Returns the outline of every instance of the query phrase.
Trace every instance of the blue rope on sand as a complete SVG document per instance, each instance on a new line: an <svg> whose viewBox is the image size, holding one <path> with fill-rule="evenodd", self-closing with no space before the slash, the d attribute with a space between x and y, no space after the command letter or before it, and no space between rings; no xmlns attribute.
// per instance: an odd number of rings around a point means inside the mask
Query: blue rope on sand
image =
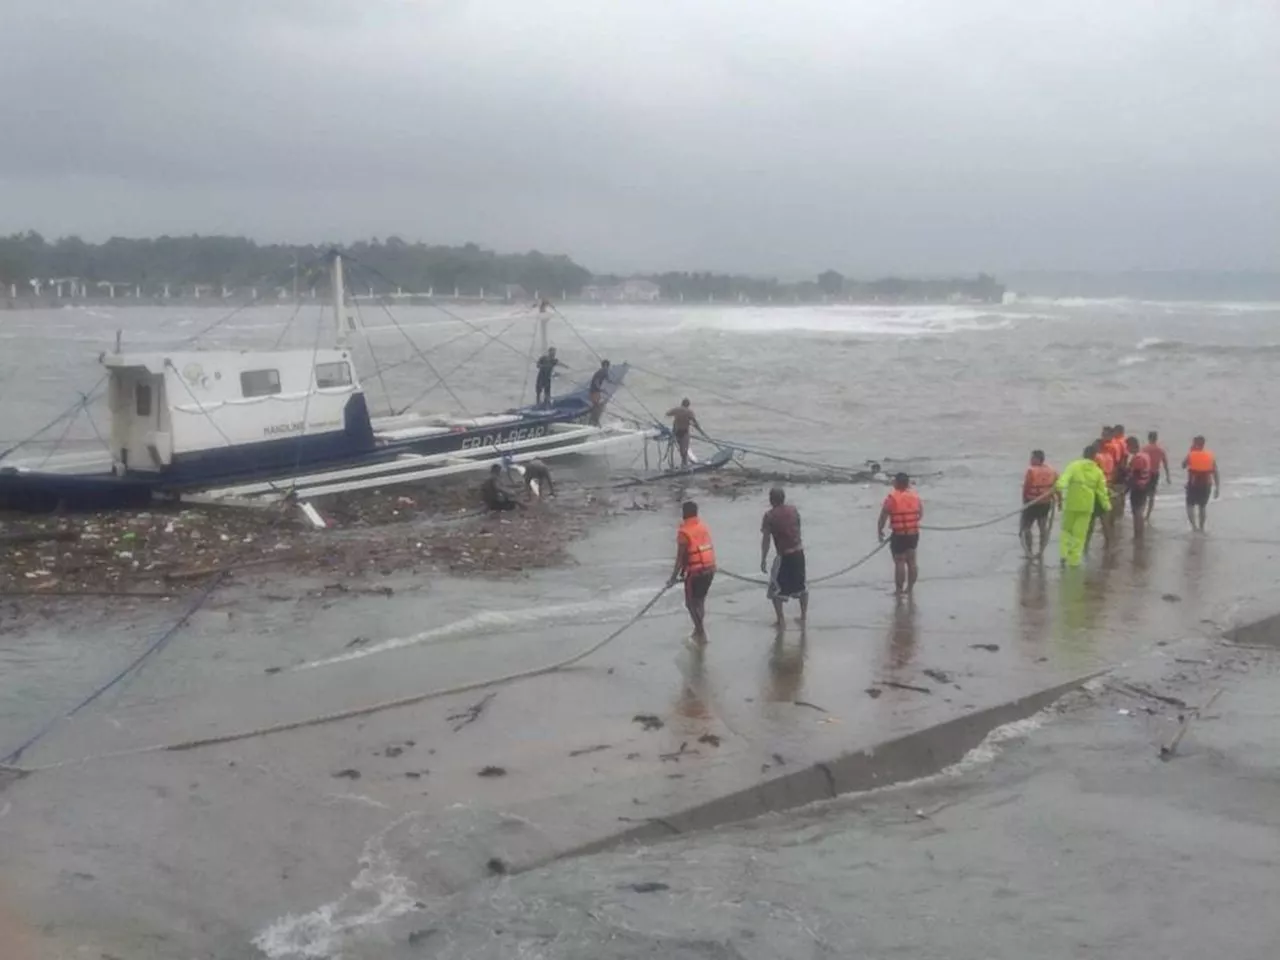
<svg viewBox="0 0 1280 960"><path fill-rule="evenodd" d="M188 606L178 619L165 629L130 663L67 712L53 718L12 752L0 759L0 767L14 764L24 752L44 737L61 722L74 716L138 669L149 658L162 650L209 598L225 576L225 572L212 578Z"/></svg>

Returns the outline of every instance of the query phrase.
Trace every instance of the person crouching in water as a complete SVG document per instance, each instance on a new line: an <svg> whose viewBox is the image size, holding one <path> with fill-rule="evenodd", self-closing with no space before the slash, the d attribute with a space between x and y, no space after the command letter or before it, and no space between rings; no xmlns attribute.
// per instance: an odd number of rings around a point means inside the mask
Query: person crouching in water
<svg viewBox="0 0 1280 960"><path fill-rule="evenodd" d="M799 622L803 624L807 620L808 598L804 550L801 538L801 517L796 507L785 503L785 493L781 487L773 487L769 494L770 509L762 516L761 571L769 576L767 595L774 605L777 627L784 626L783 604L790 599L798 599L800 606ZM777 551L771 570L766 566L771 543Z"/></svg>
<svg viewBox="0 0 1280 960"><path fill-rule="evenodd" d="M716 571L715 553L709 531L698 515L697 502L687 501L682 506L682 522L677 533L677 550L674 567L668 586L674 585L683 575L685 590L685 602L694 627L693 640L706 644L705 621L705 602Z"/></svg>
<svg viewBox="0 0 1280 960"><path fill-rule="evenodd" d="M550 470L541 459L534 459L524 466L523 481L529 498L540 497L544 494L555 497L555 490Z"/></svg>
<svg viewBox="0 0 1280 960"><path fill-rule="evenodd" d="M516 509L517 503L506 490L502 488L501 481L502 467L495 463L490 468L490 476L481 484L481 498L490 511L508 511Z"/></svg>
<svg viewBox="0 0 1280 960"><path fill-rule="evenodd" d="M1044 451L1035 449L1031 455L1030 465L1024 477L1023 492L1023 507L1020 525L1020 536L1027 560L1034 556L1042 560L1046 549L1053 520L1053 513L1057 496L1055 489L1057 474L1055 470L1046 464ZM1032 528L1038 524L1039 530L1039 551L1033 555Z"/></svg>
<svg viewBox="0 0 1280 960"><path fill-rule="evenodd" d="M911 490L909 476L905 473L898 473L894 480L894 486L883 503L878 522L878 537L882 543L885 539L885 524L891 525L890 548L895 566L895 593L899 596L912 592L918 577L916 555L923 512L923 506L918 494Z"/></svg>

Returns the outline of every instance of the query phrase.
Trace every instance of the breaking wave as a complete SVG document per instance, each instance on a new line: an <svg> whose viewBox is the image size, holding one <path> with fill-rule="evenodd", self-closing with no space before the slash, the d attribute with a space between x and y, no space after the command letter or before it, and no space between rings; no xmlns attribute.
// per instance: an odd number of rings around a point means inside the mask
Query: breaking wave
<svg viewBox="0 0 1280 960"><path fill-rule="evenodd" d="M1138 350L1156 354L1171 355L1226 356L1269 355L1280 355L1280 343L1240 344L1214 343L1197 343L1181 340L1149 337L1142 340L1136 345Z"/></svg>

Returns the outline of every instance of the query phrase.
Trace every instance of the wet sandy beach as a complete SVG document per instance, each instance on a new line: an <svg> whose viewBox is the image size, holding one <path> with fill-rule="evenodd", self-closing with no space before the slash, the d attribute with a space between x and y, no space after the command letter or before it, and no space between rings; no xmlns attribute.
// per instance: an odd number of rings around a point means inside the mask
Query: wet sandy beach
<svg viewBox="0 0 1280 960"><path fill-rule="evenodd" d="M889 597L887 557L815 590L809 625L776 637L762 589L721 577L711 595L711 644L700 654L686 645L687 619L673 594L615 643L570 671L347 721L192 751L125 757L34 774L0 792L3 877L22 888L12 908L61 946L91 945L120 956L257 956L252 940L270 930L269 956L323 956L353 930L462 888L494 869L518 869L715 798L1119 662L1156 643L1216 632L1265 603L1276 546L1252 537L1267 501L1230 497L1216 505L1208 538L1187 534L1179 506L1166 504L1144 550L1125 540L1082 572L1025 564L1009 524L965 534L934 534L921 546L922 580L913 604ZM574 565L498 582L379 575L391 595L325 591L325 583L271 570L233 577L194 617L172 647L117 692L56 729L21 759L32 766L289 721L542 665L571 655L623 623L660 587L669 563L675 496L664 510L623 512L574 545ZM39 696L23 723L60 709L173 615L173 603L126 611L88 602L24 628L21 640ZM815 576L869 549L880 487L816 487L792 491L806 518L810 568ZM703 499L724 568L751 573L764 487L753 497ZM973 518L938 491L932 521L941 524ZM47 655L66 646L68 633L77 638L72 670L57 671Z"/></svg>

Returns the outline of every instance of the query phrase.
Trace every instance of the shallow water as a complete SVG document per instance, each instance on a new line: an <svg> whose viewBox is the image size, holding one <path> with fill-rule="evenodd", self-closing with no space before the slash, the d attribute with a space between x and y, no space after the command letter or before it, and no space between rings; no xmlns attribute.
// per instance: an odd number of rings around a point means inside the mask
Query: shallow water
<svg viewBox="0 0 1280 960"><path fill-rule="evenodd" d="M906 693L868 701L859 691L878 676L918 682L922 666L965 672L967 695L983 703L1015 685L1094 669L1162 636L1215 629L1269 598L1276 537L1269 517L1280 486L1280 452L1267 421L1280 396L1273 368L1280 346L1278 305L1035 301L994 308L962 306L785 308L566 307L551 336L577 378L596 365L575 330L604 355L638 364L615 407L642 420L690 396L705 428L716 436L841 464L873 459L918 471L931 523L966 523L998 515L1015 506L1027 450L1043 446L1056 466L1077 454L1102 422L1124 421L1132 434L1157 427L1175 457L1193 433L1207 434L1227 481L1206 541L1187 535L1176 490L1159 502L1157 528L1144 552L1129 543L1075 579L1025 566L1008 524L964 535L929 535L922 547L921 595L908 611L885 597L886 559L816 592L807 650L770 650L767 607L754 589L719 580L713 595L713 645L697 678L674 654L685 625L676 599L668 597L609 660L625 727L633 694L682 713L693 732L711 717L745 740L816 754L851 731L874 739L908 730L936 715ZM297 595L314 586L278 571L217 595L167 651L91 713L56 730L35 756L47 760L276 721L545 663L578 650L631 616L666 574L678 490L635 493L659 509L615 517L576 548L577 566L510 582L397 579L395 600L346 597L335 603L265 601L261 589ZM239 847L214 836L160 834L146 858L132 855L150 827L123 771L90 772L49 825L9 844L26 866L47 860L60 920L99 900L56 881L92 848L119 872L120 896L137 889L163 926L171 915L207 918L219 945L247 943L287 912L306 917L359 876L361 850L388 869L370 904L357 898L345 918L395 908L378 900L407 874L423 885L419 838L385 833L391 812L320 809L310 827L239 869L211 866ZM17 631L0 628L0 751L10 746L113 672L176 615L181 605L63 603ZM20 438L52 418L97 378L95 359L121 328L126 346L163 349L215 322L216 310L97 309L0 313L0 392L6 434ZM466 328L428 308L395 309L403 334L377 307L361 307L377 362L403 364L364 383L376 411L408 402L431 382L404 336L431 352L434 368L445 374L480 347L478 335L451 342ZM514 346L490 345L427 399L435 408L476 412L510 407L533 392L527 361L534 320L518 316L485 324ZM791 490L804 515L811 577L870 550L882 487L826 486ZM707 496L696 483L725 568L754 572L763 488L740 499ZM277 816L247 784L224 784L202 767L200 793L216 810L248 803L250 810L206 816L233 834ZM247 309L216 328L209 345L271 345L293 308ZM339 725L287 743L291 764L335 768L360 735ZM300 888L266 881L284 851L305 849L331 866ZM800 722L777 705L798 698L841 712L845 733ZM288 342L314 344L319 308L307 307L290 327ZM185 879L163 897L152 889L155 860ZM528 705L520 749L537 752L536 706ZM65 444L91 448L94 429L81 417ZM115 841L75 836L94 817ZM608 690L580 706L584 716L611 708ZM349 943L341 931L325 928L304 943ZM635 469L642 460L631 453L610 457L615 470ZM458 836L492 826L479 809ZM548 902L576 896L569 888L544 890ZM973 653L970 644L992 640L999 654ZM282 786L275 803L295 802L295 788ZM202 883L190 879L193 862L209 872ZM0 606L10 625L17 607Z"/></svg>

